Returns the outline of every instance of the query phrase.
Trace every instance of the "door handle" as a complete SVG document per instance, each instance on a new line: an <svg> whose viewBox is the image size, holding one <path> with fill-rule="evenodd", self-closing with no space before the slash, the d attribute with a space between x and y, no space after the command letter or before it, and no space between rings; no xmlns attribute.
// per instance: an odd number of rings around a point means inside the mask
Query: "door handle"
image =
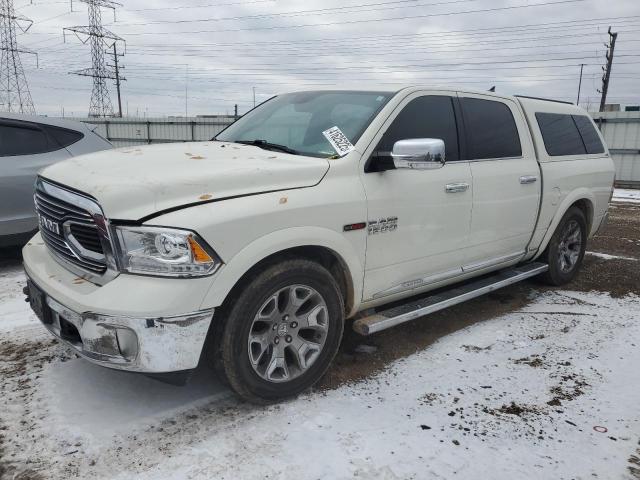
<svg viewBox="0 0 640 480"><path fill-rule="evenodd" d="M537 176L532 175L528 175L526 176L522 176L519 178L520 184L531 184L536 182L537 180Z"/></svg>
<svg viewBox="0 0 640 480"><path fill-rule="evenodd" d="M446 192L449 193L455 193L464 192L469 189L469 184L467 183L454 183L450 184L447 184L445 188Z"/></svg>

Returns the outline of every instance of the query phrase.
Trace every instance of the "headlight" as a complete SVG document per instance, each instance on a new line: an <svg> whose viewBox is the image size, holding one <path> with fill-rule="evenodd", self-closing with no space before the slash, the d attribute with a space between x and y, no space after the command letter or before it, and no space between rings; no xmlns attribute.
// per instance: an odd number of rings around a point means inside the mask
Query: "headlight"
<svg viewBox="0 0 640 480"><path fill-rule="evenodd" d="M140 227L114 226L119 245L119 264L122 271L139 274L180 277L194 277L212 274L223 263L204 241L191 231L160 227Z"/></svg>

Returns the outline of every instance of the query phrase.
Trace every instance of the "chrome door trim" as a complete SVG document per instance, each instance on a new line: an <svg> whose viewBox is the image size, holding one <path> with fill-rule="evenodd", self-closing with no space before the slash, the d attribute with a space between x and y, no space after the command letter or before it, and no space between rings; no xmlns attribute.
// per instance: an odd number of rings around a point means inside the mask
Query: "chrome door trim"
<svg viewBox="0 0 640 480"><path fill-rule="evenodd" d="M524 251L519 251L506 255L479 262L473 263L462 267L463 272L466 273L472 272L517 259L524 256L526 252Z"/></svg>
<svg viewBox="0 0 640 480"><path fill-rule="evenodd" d="M520 184L531 184L536 182L538 178L537 176L533 175L524 175L526 176L521 176L519 179Z"/></svg>
<svg viewBox="0 0 640 480"><path fill-rule="evenodd" d="M400 284L372 295L372 299L376 299L387 296L423 287L453 278L462 274L463 272L462 268L458 266L458 268L432 275L416 279L403 282Z"/></svg>
<svg viewBox="0 0 640 480"><path fill-rule="evenodd" d="M467 191L470 185L467 183L462 182L458 183L454 183L448 184L445 187L445 191L448 193L458 193Z"/></svg>

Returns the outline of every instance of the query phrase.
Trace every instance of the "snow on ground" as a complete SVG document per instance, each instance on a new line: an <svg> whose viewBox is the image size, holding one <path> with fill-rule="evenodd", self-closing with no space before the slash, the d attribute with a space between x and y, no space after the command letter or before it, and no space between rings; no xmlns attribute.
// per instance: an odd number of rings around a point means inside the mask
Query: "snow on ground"
<svg viewBox="0 0 640 480"><path fill-rule="evenodd" d="M30 469L31 478L200 479L331 479L354 478L408 479L469 478L514 479L629 478L629 459L636 450L640 436L640 297L632 296L615 299L606 294L562 291L532 292L529 304L520 310L464 329L443 338L430 347L393 364L375 377L325 392L311 392L295 400L265 408L240 403L203 368L187 387L173 387L147 378L97 367L66 352L37 328L20 294L21 272L17 269L0 275L0 326L4 340L37 346L18 375L6 375L2 388L5 459Z"/></svg>
<svg viewBox="0 0 640 480"><path fill-rule="evenodd" d="M39 322L25 301L25 297L22 290L25 285L25 277L22 265L13 265L8 267L0 268L0 338L5 332L9 332L18 327L29 325L38 326Z"/></svg>
<svg viewBox="0 0 640 480"><path fill-rule="evenodd" d="M640 203L640 189L623 189L617 188L614 190L613 201L629 203Z"/></svg>
<svg viewBox="0 0 640 480"><path fill-rule="evenodd" d="M598 252L592 252L588 251L587 250L586 255L588 255L607 260L619 260L636 261L640 260L633 257L614 255Z"/></svg>

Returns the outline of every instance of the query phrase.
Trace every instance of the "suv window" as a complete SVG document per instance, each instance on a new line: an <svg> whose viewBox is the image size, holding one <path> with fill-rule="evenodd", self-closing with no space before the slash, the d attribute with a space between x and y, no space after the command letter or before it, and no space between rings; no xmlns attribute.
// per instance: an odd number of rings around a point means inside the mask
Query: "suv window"
<svg viewBox="0 0 640 480"><path fill-rule="evenodd" d="M459 159L458 133L452 98L447 96L423 96L410 101L396 117L384 134L373 155L379 159L375 163L384 163L387 168L394 168L390 162L390 156L394 143L400 140L423 138L429 138L442 139L445 143L445 153L447 161L455 161Z"/></svg>
<svg viewBox="0 0 640 480"><path fill-rule="evenodd" d="M536 117L543 139L546 151L551 156L584 155L586 152L585 145L573 117L567 114L545 113L537 112Z"/></svg>
<svg viewBox="0 0 640 480"><path fill-rule="evenodd" d="M5 125L0 124L0 156L11 156L37 154L57 149L51 147L46 134L41 130L37 128L21 127Z"/></svg>
<svg viewBox="0 0 640 480"><path fill-rule="evenodd" d="M465 125L465 129L470 159L485 159L515 157L520 157L522 152L518 129L511 110L506 104L497 101L464 97L459 99L462 107Z"/></svg>
<svg viewBox="0 0 640 480"><path fill-rule="evenodd" d="M573 115L572 117L576 124L583 141L588 154L597 154L604 153L604 147L597 132L593 123L589 117L585 115Z"/></svg>
<svg viewBox="0 0 640 480"><path fill-rule="evenodd" d="M47 125L42 125L42 127L48 134L52 138L53 138L60 147L67 147L75 143L83 138L85 136L82 133L64 128Z"/></svg>

